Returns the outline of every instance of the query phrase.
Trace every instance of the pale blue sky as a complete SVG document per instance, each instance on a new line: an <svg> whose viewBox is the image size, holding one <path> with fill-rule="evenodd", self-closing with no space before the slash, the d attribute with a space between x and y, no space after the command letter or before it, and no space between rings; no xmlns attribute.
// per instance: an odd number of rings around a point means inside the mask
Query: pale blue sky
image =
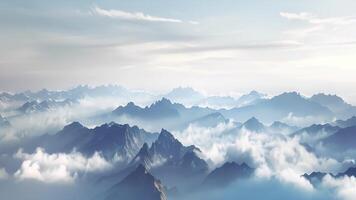
<svg viewBox="0 0 356 200"><path fill-rule="evenodd" d="M212 94L222 94L241 93L254 89L273 94L288 90L296 90L308 95L317 92L337 93L356 104L355 78L356 70L356 0L247 0L179 0L174 1L160 0L144 0L92 1L2 0L0 4L0 71L0 90L12 90L39 89L45 87L52 89L66 88L79 84L88 84L93 85L115 83L131 88L163 91L179 85L190 86Z"/></svg>

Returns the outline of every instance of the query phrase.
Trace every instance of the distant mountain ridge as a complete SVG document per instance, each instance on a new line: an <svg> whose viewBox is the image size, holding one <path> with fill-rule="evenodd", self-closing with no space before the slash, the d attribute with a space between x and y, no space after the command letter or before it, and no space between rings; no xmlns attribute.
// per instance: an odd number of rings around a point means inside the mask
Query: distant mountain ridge
<svg viewBox="0 0 356 200"><path fill-rule="evenodd" d="M24 103L22 106L17 109L20 112L26 114L38 112L42 112L47 111L51 109L67 106L74 105L72 104L78 103L75 100L68 99L61 101L49 100L45 100L41 102L36 101L32 101Z"/></svg>
<svg viewBox="0 0 356 200"><path fill-rule="evenodd" d="M117 116L127 116L131 117L150 121L171 118L176 119L180 118L181 120L188 121L213 113L215 111L212 109L199 107L195 106L188 108L181 104L173 103L169 100L165 98L160 99L162 100L157 101L149 106L144 107L144 108L137 106L132 102L129 103L125 106L120 106L111 113Z"/></svg>
<svg viewBox="0 0 356 200"><path fill-rule="evenodd" d="M356 116L352 116L352 117L346 120L337 120L331 124L334 124L332 125L338 126L342 128L348 128L346 127L356 126Z"/></svg>
<svg viewBox="0 0 356 200"><path fill-rule="evenodd" d="M271 123L275 121L279 121L283 119L292 114L293 116L300 117L314 116L315 117L321 117L332 120L333 114L328 108L301 96L299 93L293 92L289 93L284 93L256 104L239 108L234 108L230 110L224 110L220 111L223 115L234 119L238 121L243 121L248 119L252 117L256 117L264 122Z"/></svg>
<svg viewBox="0 0 356 200"><path fill-rule="evenodd" d="M318 103L328 108L334 113L335 113L337 118L348 118L354 115L356 115L356 106L352 106L352 105L347 103L340 97L336 95L328 95L321 93L314 95L310 98L310 100Z"/></svg>
<svg viewBox="0 0 356 200"><path fill-rule="evenodd" d="M346 176L349 177L355 177L356 179L356 167L351 167L346 170L347 171L341 172L339 173L335 175L335 174L328 173L324 172L313 172L309 174L306 173L301 176L308 180L311 184L315 186L319 186L325 176L328 175L335 178L338 178Z"/></svg>

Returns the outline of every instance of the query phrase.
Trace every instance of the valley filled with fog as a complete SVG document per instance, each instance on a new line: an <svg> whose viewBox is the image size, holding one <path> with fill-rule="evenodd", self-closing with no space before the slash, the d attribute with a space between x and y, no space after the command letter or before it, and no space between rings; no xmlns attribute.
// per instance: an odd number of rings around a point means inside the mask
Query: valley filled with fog
<svg viewBox="0 0 356 200"><path fill-rule="evenodd" d="M97 87L79 86L68 90L58 91L41 90L16 93L0 92L0 191L2 199L27 199L31 200L52 199L147 199L152 200L175 199L179 200L194 199L328 199L353 200L356 195L356 107L344 101L342 97L320 93L309 97L297 92L287 92L274 96L255 91L236 97L228 96L209 96L188 87L180 87L163 94L126 89L120 86L110 85Z"/></svg>

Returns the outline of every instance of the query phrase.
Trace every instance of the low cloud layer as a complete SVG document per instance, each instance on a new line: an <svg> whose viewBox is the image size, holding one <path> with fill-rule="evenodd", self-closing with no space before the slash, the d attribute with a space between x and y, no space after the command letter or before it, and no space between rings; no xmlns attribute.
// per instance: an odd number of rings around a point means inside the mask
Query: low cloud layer
<svg viewBox="0 0 356 200"><path fill-rule="evenodd" d="M354 177L350 177L346 176L341 178L334 178L329 175L327 175L323 180L322 185L325 189L334 191L339 199L348 200L354 200L356 196L356 189L355 191L356 185L356 178Z"/></svg>
<svg viewBox="0 0 356 200"><path fill-rule="evenodd" d="M343 169L343 164L332 158L322 157L317 157L314 153L310 152L299 142L298 138L291 138L281 135L265 133L257 133L249 131L245 129L240 130L236 129L232 129L231 125L225 125L221 124L214 128L207 128L192 126L181 132L175 132L175 134L184 144L188 145L195 144L202 150L204 158L211 159L211 167L220 166L223 162L230 161L235 161L240 163L244 162L256 169L255 173L256 177L264 179L269 179L273 177L282 182L311 192L315 188L306 180L300 176L305 173L310 173L314 171L339 172Z"/></svg>
<svg viewBox="0 0 356 200"><path fill-rule="evenodd" d="M82 154L75 152L68 154L61 153L55 154L50 154L46 153L44 149L38 148L33 154L29 154L25 153L20 150L13 156L16 158L22 160L21 168L17 170L14 175L17 179L21 180L28 179L34 179L42 182L46 182L50 183L59 182L69 183L74 181L80 173L92 172L105 170L110 168L111 164L104 159L99 153L95 153L92 157L86 158Z"/></svg>
<svg viewBox="0 0 356 200"><path fill-rule="evenodd" d="M118 106L126 104L129 100L128 98L110 97L84 97L86 98L79 99L77 103L60 107L50 108L49 110L17 115L12 113L6 113L11 124L11 128L0 130L0 144L3 143L16 142L17 140L27 136L41 135L47 133L54 133L62 129L66 125L74 121L78 121L90 127L96 126L104 122L94 117L107 113L109 113ZM145 105L152 100L146 99L141 99L140 105Z"/></svg>

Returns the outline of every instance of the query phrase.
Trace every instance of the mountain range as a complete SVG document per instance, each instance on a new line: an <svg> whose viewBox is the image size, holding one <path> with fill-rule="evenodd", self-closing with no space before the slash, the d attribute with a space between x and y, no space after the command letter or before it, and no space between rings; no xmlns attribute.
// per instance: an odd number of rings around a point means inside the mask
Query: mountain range
<svg viewBox="0 0 356 200"><path fill-rule="evenodd" d="M270 97L255 91L237 98L226 96L207 96L190 88L177 88L166 94L154 95L144 92L136 92L115 86L90 87L81 86L67 91L53 91L25 92L16 94L0 93L1 108L0 123L0 140L5 144L0 147L0 175L7 177L0 180L0 185L3 180L12 179L38 181L40 185L53 181L52 177L78 185L82 184L89 187L104 200L119 199L147 199L151 200L184 199L187 195L227 189L236 182L241 183L247 179L258 178L252 175L261 171L261 163L273 173L270 163L280 167L280 163L274 161L268 156L286 157L284 153L290 154L293 159L284 161L294 163L296 158L315 166L323 165L325 160L333 165L331 170L339 173L330 175L336 179L345 176L356 176L354 167L344 171L338 171L334 169L345 169L353 165L352 160L355 156L356 122L354 107L335 95L318 94L309 98L295 92L289 92ZM31 127L48 126L54 124L61 128L41 134L32 135L28 133L27 123L34 123ZM314 185L319 184L327 173L317 171L303 176ZM90 108L102 106L106 109L80 114L77 121L73 116L78 110L87 108L88 103ZM94 159L100 159L106 167L90 168ZM103 102L90 100L97 97L114 98ZM282 148L284 144L291 145L292 150ZM14 103L11 107L2 106L10 102ZM255 169L243 162L251 163ZM98 102L111 105L97 105ZM47 118L49 114L56 117ZM72 122L63 126L66 121Z"/></svg>
<svg viewBox="0 0 356 200"><path fill-rule="evenodd" d="M68 153L74 150L89 156L94 154L96 152L101 152L105 158L110 160L120 158L121 161L128 162L139 150L144 143L152 143L157 138L158 134L156 133L150 133L138 128L137 126L129 126L128 124L122 125L114 123L104 124L91 129L85 127L77 122L73 122L54 135L48 134L38 137L31 141L30 150L36 147L43 147L50 153L56 153L61 152Z"/></svg>
<svg viewBox="0 0 356 200"><path fill-rule="evenodd" d="M238 108L234 108L229 110L222 110L221 113L228 118L232 118L238 121L244 121L252 117L256 117L266 123L272 123L275 121L280 121L291 115L295 117L306 117L310 116L324 119L332 120L333 115L332 111L326 107L321 105L306 98L295 92L291 92L289 93L284 93L267 100L251 105Z"/></svg>
<svg viewBox="0 0 356 200"><path fill-rule="evenodd" d="M336 175L334 174L322 172L313 172L309 174L305 174L301 176L305 178L311 183L311 184L318 187L322 181L323 179L326 175L330 175L332 177L336 178L340 178L345 176L350 177L356 177L356 167L351 167L346 170L346 171L336 174Z"/></svg>
<svg viewBox="0 0 356 200"><path fill-rule="evenodd" d="M343 118L341 119L349 118L355 115L356 109L356 107L351 105L351 104L346 103L341 97L334 95L328 95L321 93L314 95L310 98L310 100L328 108L329 109L335 114L337 118Z"/></svg>
<svg viewBox="0 0 356 200"><path fill-rule="evenodd" d="M113 178L117 177L119 178L133 169L142 164L147 169L149 169L152 174L160 179L167 185L173 187L177 187L181 190L187 190L190 185L199 183L209 171L208 164L197 155L201 152L196 146L185 146L166 130L162 130L156 141L154 141L150 147L146 142L129 163L127 169L120 172L108 175L105 181L112 182Z"/></svg>

